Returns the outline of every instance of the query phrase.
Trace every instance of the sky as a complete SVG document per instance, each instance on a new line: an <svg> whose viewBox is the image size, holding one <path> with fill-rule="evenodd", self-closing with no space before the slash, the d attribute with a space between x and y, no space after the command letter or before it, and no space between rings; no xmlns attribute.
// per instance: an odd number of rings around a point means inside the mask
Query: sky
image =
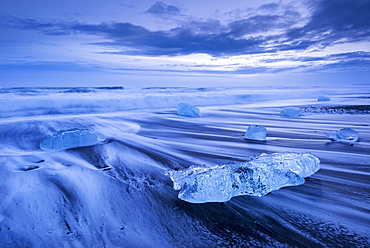
<svg viewBox="0 0 370 248"><path fill-rule="evenodd" d="M239 86L252 87L256 86L337 85L370 84L370 0L277 0L200 0L194 1L166 0L162 1L132 0L0 0L0 87L55 86L59 87L82 86L110 86L151 87L169 86L178 87Z"/></svg>

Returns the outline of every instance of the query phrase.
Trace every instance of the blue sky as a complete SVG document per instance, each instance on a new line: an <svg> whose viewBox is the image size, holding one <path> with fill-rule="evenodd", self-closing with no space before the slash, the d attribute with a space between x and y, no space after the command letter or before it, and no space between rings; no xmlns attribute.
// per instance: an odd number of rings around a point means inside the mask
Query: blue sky
<svg viewBox="0 0 370 248"><path fill-rule="evenodd" d="M319 0L297 1L234 0L222 1L206 0L188 1L110 0L81 0L77 1L65 0L1 0L0 8L0 86L12 87L25 86L112 86L117 85L143 87L154 86L250 86L291 85L337 85L370 84L370 0Z"/></svg>

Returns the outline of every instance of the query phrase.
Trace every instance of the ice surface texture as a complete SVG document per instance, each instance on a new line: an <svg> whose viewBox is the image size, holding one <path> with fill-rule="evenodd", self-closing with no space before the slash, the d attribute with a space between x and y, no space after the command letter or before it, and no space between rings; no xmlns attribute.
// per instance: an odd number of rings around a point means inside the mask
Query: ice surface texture
<svg viewBox="0 0 370 248"><path fill-rule="evenodd" d="M346 141L355 142L359 139L359 135L358 132L350 128L344 128L334 133L325 133L326 137L334 141Z"/></svg>
<svg viewBox="0 0 370 248"><path fill-rule="evenodd" d="M93 145L98 142L98 138L97 134L89 130L83 129L82 130L78 129L71 129L69 130L62 130L57 132L51 136L44 139L40 142L40 148L43 150L61 150L65 149L81 147Z"/></svg>
<svg viewBox="0 0 370 248"><path fill-rule="evenodd" d="M302 115L302 111L298 108L294 107L286 107L288 108L285 108L280 112L280 116L287 117L297 117L301 115Z"/></svg>
<svg viewBox="0 0 370 248"><path fill-rule="evenodd" d="M179 103L177 107L178 109L177 111L178 115L182 116L195 117L200 117L200 112L198 108L186 103Z"/></svg>
<svg viewBox="0 0 370 248"><path fill-rule="evenodd" d="M257 140L261 141L265 141L266 140L267 130L265 126L262 126L252 125L250 126L249 126L244 136L244 139Z"/></svg>
<svg viewBox="0 0 370 248"><path fill-rule="evenodd" d="M323 96L319 96L317 100L318 101L330 101L331 99L329 97Z"/></svg>
<svg viewBox="0 0 370 248"><path fill-rule="evenodd" d="M277 153L273 154L263 154L246 162L235 162L208 167L192 166L186 170L172 171L169 173L174 185L174 190L180 190L178 197L183 200L192 203L221 202L229 201L233 196L246 195L261 196L265 195L271 191L279 189L285 186L289 186L300 185L304 183L304 178L311 175L319 170L319 159L310 153Z"/></svg>

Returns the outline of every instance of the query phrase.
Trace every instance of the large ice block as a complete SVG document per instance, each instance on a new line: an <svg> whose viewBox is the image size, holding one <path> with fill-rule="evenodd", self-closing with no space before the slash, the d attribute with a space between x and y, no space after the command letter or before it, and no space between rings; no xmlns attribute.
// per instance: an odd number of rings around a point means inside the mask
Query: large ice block
<svg viewBox="0 0 370 248"><path fill-rule="evenodd" d="M40 142L40 148L43 150L61 150L65 149L81 147L93 145L98 143L98 138L97 134L92 131L84 129L71 129L69 130L62 130L55 133L51 136L47 137Z"/></svg>
<svg viewBox="0 0 370 248"><path fill-rule="evenodd" d="M198 108L189 104L185 103L179 103L177 107L178 108L177 111L178 115L190 117L200 117L200 112Z"/></svg>
<svg viewBox="0 0 370 248"><path fill-rule="evenodd" d="M302 111L298 108L294 107L286 107L288 108L285 108L280 112L280 116L287 117L297 117L301 115L302 115Z"/></svg>
<svg viewBox="0 0 370 248"><path fill-rule="evenodd" d="M350 128L344 128L340 130L333 133L325 133L326 137L334 141L344 141L355 142L359 139L359 135L358 132Z"/></svg>
<svg viewBox="0 0 370 248"><path fill-rule="evenodd" d="M178 196L182 200L193 203L220 202L224 202L229 201L233 196L246 195L261 196L285 186L299 185L304 183L304 178L311 175L320 169L319 159L310 153L276 153L274 154L263 154L246 162L235 162L212 166L192 166L187 169L169 172L175 190L180 190Z"/></svg>
<svg viewBox="0 0 370 248"><path fill-rule="evenodd" d="M249 126L244 136L244 139L255 140L261 141L265 141L266 140L267 130L265 126L264 126L253 125Z"/></svg>
<svg viewBox="0 0 370 248"><path fill-rule="evenodd" d="M318 101L330 101L331 99L329 97L323 96L319 96L317 100Z"/></svg>

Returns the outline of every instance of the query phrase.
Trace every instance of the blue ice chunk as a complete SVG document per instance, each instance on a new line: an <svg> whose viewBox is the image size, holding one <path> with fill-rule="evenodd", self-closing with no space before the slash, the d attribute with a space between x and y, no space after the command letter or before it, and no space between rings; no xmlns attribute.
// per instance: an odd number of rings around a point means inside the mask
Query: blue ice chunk
<svg viewBox="0 0 370 248"><path fill-rule="evenodd" d="M71 129L69 130L62 130L57 132L51 136L44 139L40 142L40 148L43 150L61 150L65 149L81 147L93 145L98 143L98 138L97 134L92 131L84 129Z"/></svg>
<svg viewBox="0 0 370 248"><path fill-rule="evenodd" d="M244 136L244 139L257 140L261 141L265 141L266 140L267 130L265 126L264 126L253 125L249 126Z"/></svg>
<svg viewBox="0 0 370 248"><path fill-rule="evenodd" d="M294 107L286 107L288 108L285 108L280 112L280 116L287 117L297 117L301 115L302 115L302 111L298 108Z"/></svg>
<svg viewBox="0 0 370 248"><path fill-rule="evenodd" d="M355 142L359 139L359 135L358 132L350 128L344 128L340 130L333 133L325 133L326 137L334 141L340 141Z"/></svg>
<svg viewBox="0 0 370 248"><path fill-rule="evenodd" d="M319 96L317 100L318 101L330 101L331 99L329 97L323 96Z"/></svg>
<svg viewBox="0 0 370 248"><path fill-rule="evenodd" d="M212 166L192 166L185 170L170 171L169 174L174 184L173 186L175 190L180 190L178 196L182 200L193 203L220 202L224 202L229 201L233 196L246 195L261 196L265 195L271 191L280 189L281 187L299 185L305 182L304 178L309 176L319 170L320 166L320 159L309 153L277 153L273 154L263 154L246 162L235 162Z"/></svg>
<svg viewBox="0 0 370 248"><path fill-rule="evenodd" d="M200 112L198 108L186 103L179 103L177 107L178 108L177 111L178 115L182 116L193 117L200 117Z"/></svg>

